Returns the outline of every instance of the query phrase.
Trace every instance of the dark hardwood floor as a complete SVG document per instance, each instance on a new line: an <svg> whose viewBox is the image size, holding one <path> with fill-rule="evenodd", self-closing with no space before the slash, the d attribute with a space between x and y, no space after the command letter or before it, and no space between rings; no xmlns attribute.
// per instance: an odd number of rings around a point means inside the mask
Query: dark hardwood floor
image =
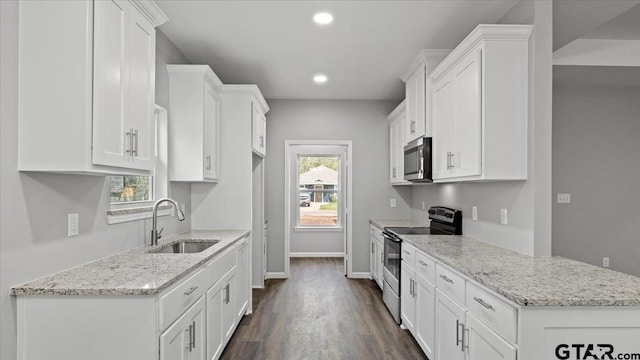
<svg viewBox="0 0 640 360"><path fill-rule="evenodd" d="M222 355L222 359L403 359L426 359L420 348L408 332L399 328L383 304L380 291L374 281L349 279L342 274L342 258L291 258L291 277L286 280L267 280L265 289L253 289L253 314L244 317Z"/></svg>

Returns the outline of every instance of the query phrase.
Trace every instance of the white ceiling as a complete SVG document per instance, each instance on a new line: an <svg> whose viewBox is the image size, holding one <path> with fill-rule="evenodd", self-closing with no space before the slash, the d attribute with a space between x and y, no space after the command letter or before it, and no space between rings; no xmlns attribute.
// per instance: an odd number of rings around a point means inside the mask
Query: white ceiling
<svg viewBox="0 0 640 360"><path fill-rule="evenodd" d="M158 4L171 20L159 28L193 63L209 64L224 83L256 83L267 98L312 99L382 99L399 100L404 98L404 86L400 77L421 49L454 48L478 23L496 23L518 0L486 1L482 0L372 1L266 1L191 1L157 0ZM319 11L330 11L334 16L334 24L321 27L312 22L312 16ZM330 80L322 86L314 85L312 78L315 73L325 73Z"/></svg>

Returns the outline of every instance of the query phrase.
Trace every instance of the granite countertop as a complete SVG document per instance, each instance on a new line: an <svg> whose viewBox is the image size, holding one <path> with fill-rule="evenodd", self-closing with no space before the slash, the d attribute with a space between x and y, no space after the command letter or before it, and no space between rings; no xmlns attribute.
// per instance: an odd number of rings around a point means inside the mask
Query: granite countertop
<svg viewBox="0 0 640 360"><path fill-rule="evenodd" d="M249 234L249 231L239 230L192 230L160 240L157 246L144 246L129 250L29 282L12 288L11 295L94 295L107 296L130 295L155 295L178 281L237 241ZM176 242L182 239L192 239L203 241L220 240L218 243L199 253L183 254L149 253L148 251L160 248Z"/></svg>
<svg viewBox="0 0 640 360"><path fill-rule="evenodd" d="M557 256L547 257L532 257L463 236L423 235L402 235L402 239L413 246L452 268L519 305L526 306L640 306L640 277L630 275Z"/></svg>
<svg viewBox="0 0 640 360"><path fill-rule="evenodd" d="M388 227L428 227L429 224L413 220L401 220L379 219L371 219L370 222L373 225L381 229Z"/></svg>

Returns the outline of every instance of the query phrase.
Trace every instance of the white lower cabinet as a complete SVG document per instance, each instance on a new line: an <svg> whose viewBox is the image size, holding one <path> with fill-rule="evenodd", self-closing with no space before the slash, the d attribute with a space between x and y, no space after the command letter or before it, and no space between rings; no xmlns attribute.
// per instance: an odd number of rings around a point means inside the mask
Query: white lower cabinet
<svg viewBox="0 0 640 360"><path fill-rule="evenodd" d="M247 266L238 267L236 278L237 283L236 290L237 294L235 310L237 319L239 321L247 310L249 301L249 291L250 287L249 270ZM249 264L249 243L248 239L243 241L238 245L237 258L237 264Z"/></svg>
<svg viewBox="0 0 640 360"><path fill-rule="evenodd" d="M205 299L201 298L171 326L160 336L160 360L205 360Z"/></svg>
<svg viewBox="0 0 640 360"><path fill-rule="evenodd" d="M223 330L223 294L226 291L223 287L223 283L222 281L207 291L206 297L207 317L207 359L215 359L219 358L224 348L225 340Z"/></svg>
<svg viewBox="0 0 640 360"><path fill-rule="evenodd" d="M465 358L462 349L462 333L464 329L461 328L464 323L465 311L464 307L450 298L437 288L436 293L435 328L436 334L435 340L436 360L462 360Z"/></svg>
<svg viewBox="0 0 640 360"><path fill-rule="evenodd" d="M382 230L373 225L370 225L370 242L369 246L370 252L370 275L373 281L374 279L381 290L383 286L383 278L384 256L384 247L382 234Z"/></svg>
<svg viewBox="0 0 640 360"><path fill-rule="evenodd" d="M516 350L514 346L510 344L474 317L471 313L467 313L466 317L465 332L466 360L484 360L488 359L495 360L516 360Z"/></svg>
<svg viewBox="0 0 640 360"><path fill-rule="evenodd" d="M434 285L423 277L418 275L414 291L416 292L416 309L414 329L414 335L416 340L428 358L432 358L434 353L435 341L435 293L436 289Z"/></svg>
<svg viewBox="0 0 640 360"><path fill-rule="evenodd" d="M402 323L411 333L415 333L416 296L414 288L415 286L415 270L409 266L407 262L402 261L401 266L400 284L401 294L401 315Z"/></svg>

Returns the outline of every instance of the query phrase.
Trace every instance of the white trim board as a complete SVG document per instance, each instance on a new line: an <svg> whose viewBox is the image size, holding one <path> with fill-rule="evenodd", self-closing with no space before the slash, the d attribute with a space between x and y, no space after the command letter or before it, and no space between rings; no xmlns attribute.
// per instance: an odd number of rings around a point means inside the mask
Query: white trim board
<svg viewBox="0 0 640 360"><path fill-rule="evenodd" d="M265 279L286 279L289 277L283 272L267 272L265 275Z"/></svg>
<svg viewBox="0 0 640 360"><path fill-rule="evenodd" d="M350 276L348 276L348 278L355 279L367 279L372 280L372 278L369 272L352 272Z"/></svg>
<svg viewBox="0 0 640 360"><path fill-rule="evenodd" d="M336 257L344 257L345 255L344 253L340 252L290 252L290 257L305 258L309 258Z"/></svg>

